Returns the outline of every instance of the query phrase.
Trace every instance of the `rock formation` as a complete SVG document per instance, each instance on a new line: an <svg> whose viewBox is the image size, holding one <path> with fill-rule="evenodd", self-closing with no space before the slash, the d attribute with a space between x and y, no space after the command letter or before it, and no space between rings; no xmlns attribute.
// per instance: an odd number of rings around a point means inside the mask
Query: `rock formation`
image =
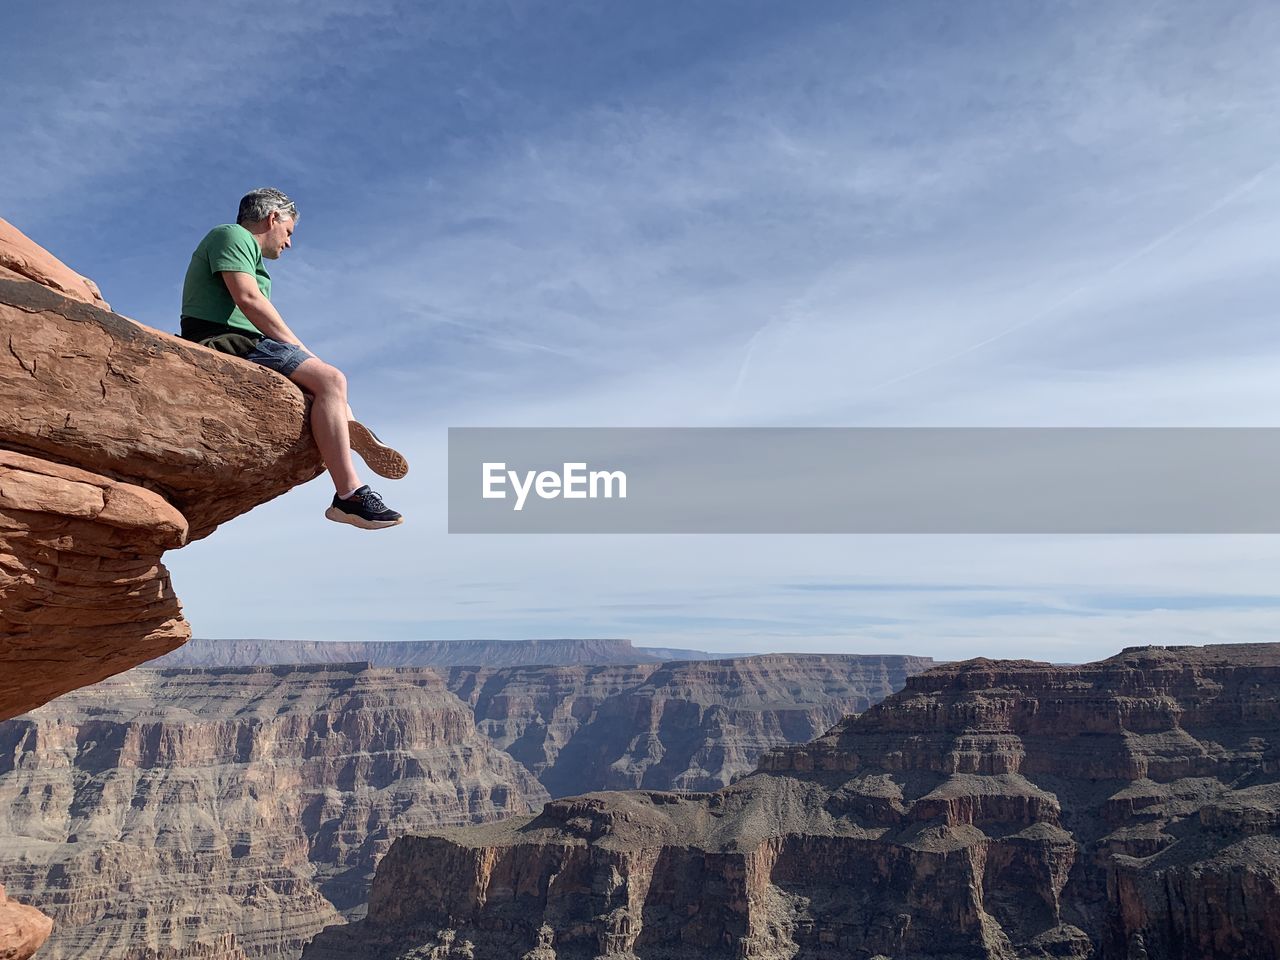
<svg viewBox="0 0 1280 960"><path fill-rule="evenodd" d="M479 729L539 777L554 797L592 790L638 788L705 790L719 788L752 771L761 755L777 745L808 742L844 716L864 710L905 686L906 678L934 665L930 657L800 654L624 666L515 668L496 670L455 668L449 672L448 686L474 710Z"/></svg>
<svg viewBox="0 0 1280 960"><path fill-rule="evenodd" d="M304 960L383 958L574 960L581 958L936 959L1093 958L1100 960L1276 960L1280 946L1280 645L1132 649L1099 663L1068 667L1023 661L974 661L942 667L908 680L906 689L813 742L772 752L749 778L711 794L606 793L553 801L537 816L398 840L380 864L365 921L324 931L303 953Z"/></svg>
<svg viewBox="0 0 1280 960"><path fill-rule="evenodd" d="M75 274L8 224L0 220L0 719L15 716L61 694L128 669L178 647L190 634L160 558L164 551L210 534L216 526L316 475L321 467L306 424L303 396L288 380L246 362L208 351L110 312L93 283Z"/></svg>
<svg viewBox="0 0 1280 960"><path fill-rule="evenodd" d="M38 905L57 921L41 960L183 960L294 956L322 926L361 915L374 866L395 837L403 833L533 812L549 797L533 777L476 732L470 712L431 670L386 670L348 665L129 672L0 724L0 872L12 893Z"/></svg>
<svg viewBox="0 0 1280 960"><path fill-rule="evenodd" d="M216 667L291 664L368 662L376 666L407 667L463 666L497 668L519 666L633 664L678 659L710 659L712 655L694 650L674 651L664 648L661 656L646 648L637 648L627 639L454 640L422 641L323 641L255 639L194 639L175 651L147 665L154 668L185 667Z"/></svg>
<svg viewBox="0 0 1280 960"><path fill-rule="evenodd" d="M0 219L0 720L23 713L63 693L116 674L178 647L190 634L160 557L164 551L209 534L219 524L317 474L321 466L306 425L303 395L286 380L256 367L191 345L113 313L93 282L71 270L8 223ZM0 898L0 958L27 956L45 930L28 911Z"/></svg>
<svg viewBox="0 0 1280 960"><path fill-rule="evenodd" d="M33 242L14 226L0 218L0 278L30 281L56 291L65 297L109 311L111 307L103 298L96 284L88 278L77 274L56 258Z"/></svg>
<svg viewBox="0 0 1280 960"><path fill-rule="evenodd" d="M371 668L353 664L207 669L136 670L58 699L22 717L0 723L0 874L28 901L43 905L59 923L44 956L99 960L244 960L240 955L297 957L304 940L328 922L362 916L374 867L394 838L405 833L532 812L550 798L533 777L476 730L490 730L509 753L538 751L541 772L563 780L579 739L620 759L590 766L590 787L613 782L617 771L667 787L688 776L693 756L700 774L721 784L767 748L810 737L816 720L896 690L926 659L833 656L756 658L700 664L440 670ZM446 689L446 680L468 696L465 704Z"/></svg>
<svg viewBox="0 0 1280 960"><path fill-rule="evenodd" d="M52 920L34 908L11 901L7 898L4 886L0 884L0 960L27 960L44 944L52 928Z"/></svg>

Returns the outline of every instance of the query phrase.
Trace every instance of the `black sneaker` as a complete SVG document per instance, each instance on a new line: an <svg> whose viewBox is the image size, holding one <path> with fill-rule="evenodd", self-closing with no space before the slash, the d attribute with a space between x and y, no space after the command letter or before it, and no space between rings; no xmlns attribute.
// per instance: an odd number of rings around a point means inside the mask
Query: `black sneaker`
<svg viewBox="0 0 1280 960"><path fill-rule="evenodd" d="M335 494L332 504L325 512L325 517L336 522L350 524L365 529L379 529L401 524L404 520L401 514L389 509L378 494L365 485L357 489L349 499L343 499Z"/></svg>

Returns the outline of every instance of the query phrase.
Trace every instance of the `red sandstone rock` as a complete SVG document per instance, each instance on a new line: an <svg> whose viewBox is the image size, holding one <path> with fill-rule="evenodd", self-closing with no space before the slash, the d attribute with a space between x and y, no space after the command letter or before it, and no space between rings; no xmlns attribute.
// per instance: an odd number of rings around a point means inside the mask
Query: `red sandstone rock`
<svg viewBox="0 0 1280 960"><path fill-rule="evenodd" d="M68 299L31 281L0 279L0 447L66 464L151 489L165 497L186 517L193 541L209 534L216 526L318 474L321 465L306 424L304 396L289 380L248 362L194 345L101 309Z"/></svg>
<svg viewBox="0 0 1280 960"><path fill-rule="evenodd" d="M9 714L59 696L72 685L90 684L173 648L188 636L187 627L159 557L164 550L182 546L187 536L187 522L165 499L149 490L48 461L0 450L0 675L0 703Z"/></svg>
<svg viewBox="0 0 1280 960"><path fill-rule="evenodd" d="M0 719L20 714L64 692L89 684L172 650L188 638L189 630L160 559L163 552L211 533L216 526L316 475L322 468L307 428L303 395L285 379L246 362L195 346L110 312L93 284L71 271L8 224L0 220Z"/></svg>
<svg viewBox="0 0 1280 960"><path fill-rule="evenodd" d="M57 291L67 297L108 310L110 309L93 281L76 273L27 237L7 221L0 219L0 278L29 280Z"/></svg>
<svg viewBox="0 0 1280 960"><path fill-rule="evenodd" d="M26 960L34 954L47 939L52 929L52 920L34 908L7 899L4 886L0 884L0 960Z"/></svg>

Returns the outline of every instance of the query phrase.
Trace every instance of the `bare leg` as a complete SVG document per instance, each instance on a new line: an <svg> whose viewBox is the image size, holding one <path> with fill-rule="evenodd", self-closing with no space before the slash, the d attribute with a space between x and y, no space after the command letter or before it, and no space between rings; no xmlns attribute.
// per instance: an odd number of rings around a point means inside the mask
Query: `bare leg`
<svg viewBox="0 0 1280 960"><path fill-rule="evenodd" d="M300 365L289 378L312 395L311 426L313 435L338 494L343 496L362 485L352 462L348 431L349 407L347 403L347 386L345 376L336 368L316 358L309 358Z"/></svg>

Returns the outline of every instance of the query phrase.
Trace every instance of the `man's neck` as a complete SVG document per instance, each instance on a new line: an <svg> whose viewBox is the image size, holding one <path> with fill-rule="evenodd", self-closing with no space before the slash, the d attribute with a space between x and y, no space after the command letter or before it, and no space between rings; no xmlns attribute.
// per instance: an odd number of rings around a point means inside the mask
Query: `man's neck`
<svg viewBox="0 0 1280 960"><path fill-rule="evenodd" d="M260 221L256 223L240 223L239 225L248 231L254 238L261 251L263 243L262 237L266 232L268 228L268 221Z"/></svg>

